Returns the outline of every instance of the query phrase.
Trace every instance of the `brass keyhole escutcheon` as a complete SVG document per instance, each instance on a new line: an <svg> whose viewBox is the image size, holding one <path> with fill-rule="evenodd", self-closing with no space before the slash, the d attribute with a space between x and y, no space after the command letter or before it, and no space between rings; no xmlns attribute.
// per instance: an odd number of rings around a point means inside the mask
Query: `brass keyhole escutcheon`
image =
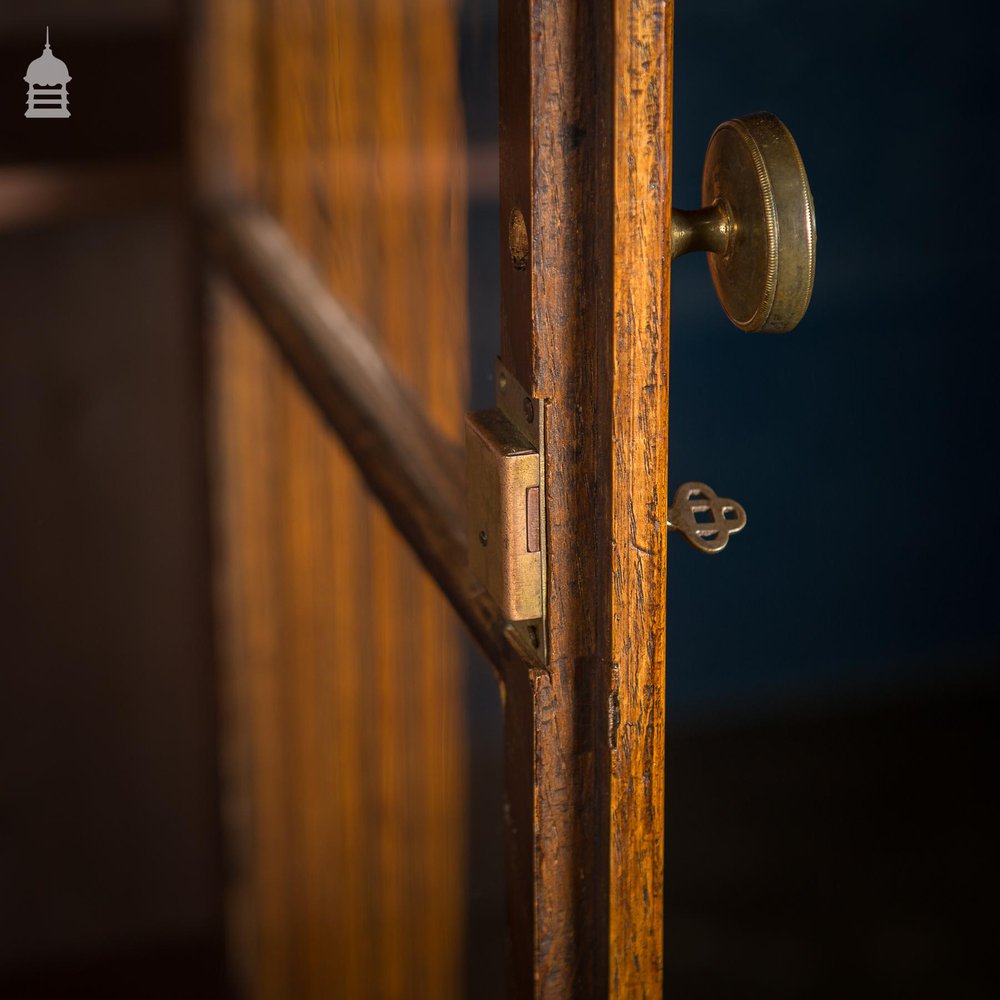
<svg viewBox="0 0 1000 1000"><path fill-rule="evenodd" d="M702 208L691 211L673 209L671 216L672 258L697 250L707 251L714 286L726 315L740 330L787 333L801 321L811 298L815 271L816 227L812 195L799 151L787 127L773 114L759 113L725 122L714 131L706 152L702 182Z"/></svg>

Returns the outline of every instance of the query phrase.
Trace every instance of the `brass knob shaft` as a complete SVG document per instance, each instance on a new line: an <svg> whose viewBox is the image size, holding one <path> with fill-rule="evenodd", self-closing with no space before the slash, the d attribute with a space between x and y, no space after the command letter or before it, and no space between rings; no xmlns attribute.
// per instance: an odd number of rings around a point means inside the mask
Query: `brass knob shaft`
<svg viewBox="0 0 1000 1000"><path fill-rule="evenodd" d="M813 201L801 156L791 134L777 117L765 112L723 122L713 133L706 152L702 183L702 208L691 211L673 209L671 215L672 258L697 250L706 251L715 289L726 315L740 330L787 333L803 318L811 297L815 270L816 228Z"/></svg>

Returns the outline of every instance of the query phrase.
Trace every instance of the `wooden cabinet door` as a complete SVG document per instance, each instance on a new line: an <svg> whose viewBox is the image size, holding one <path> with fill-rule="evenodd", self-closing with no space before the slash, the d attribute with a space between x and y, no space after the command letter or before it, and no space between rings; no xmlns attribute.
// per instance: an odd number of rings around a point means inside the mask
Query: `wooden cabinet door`
<svg viewBox="0 0 1000 1000"><path fill-rule="evenodd" d="M438 0L211 0L193 18L198 51L191 95L199 120L194 159L206 255L206 314L213 407L224 796L230 834L232 951L243 991L253 997L448 997L462 993L464 805L469 780L463 743L460 621L493 663L504 706L509 994L536 997L660 996L662 988L664 665L672 3L667 0L498 0L499 68L500 359L545 421L540 449L544 506L544 609L535 643L504 619L496 602L469 570L461 437L468 368L465 219L468 167L458 83L457 4Z"/></svg>

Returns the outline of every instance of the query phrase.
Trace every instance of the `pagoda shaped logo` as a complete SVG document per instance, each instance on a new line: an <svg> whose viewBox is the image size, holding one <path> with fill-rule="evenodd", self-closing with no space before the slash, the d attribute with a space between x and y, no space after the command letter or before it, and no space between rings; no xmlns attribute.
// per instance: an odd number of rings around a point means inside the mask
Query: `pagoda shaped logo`
<svg viewBox="0 0 1000 1000"><path fill-rule="evenodd" d="M49 31L46 27L46 42L41 56L32 61L28 68L24 79L28 84L26 118L69 118L67 85L71 78L66 64L53 55L49 41Z"/></svg>

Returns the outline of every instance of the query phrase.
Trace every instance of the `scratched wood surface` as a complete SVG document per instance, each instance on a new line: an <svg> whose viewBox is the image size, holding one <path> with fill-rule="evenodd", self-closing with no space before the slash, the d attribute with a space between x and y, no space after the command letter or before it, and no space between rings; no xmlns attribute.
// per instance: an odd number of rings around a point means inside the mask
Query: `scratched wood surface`
<svg viewBox="0 0 1000 1000"><path fill-rule="evenodd" d="M610 806L609 881L609 994L618 997L661 997L663 973L663 905L665 682L665 587L666 583L670 216L672 197L672 102L673 0L619 0L615 7L613 202L613 311L602 369L610 409L611 502L610 673L601 673L607 688L610 735L606 776Z"/></svg>
<svg viewBox="0 0 1000 1000"><path fill-rule="evenodd" d="M518 995L544 997L593 996L660 997L662 989L662 925L667 382L672 4L666 0L623 0L601 5L540 0L500 0L500 96L502 359L533 396L545 398L548 573L548 668L507 684L507 776L512 974ZM508 221L519 210L528 225L528 261L515 259L507 245Z"/></svg>
<svg viewBox="0 0 1000 1000"><path fill-rule="evenodd" d="M589 245L596 189L597 64L596 27L585 4L500 0L500 88L501 358L531 395L546 399L546 466L548 570L548 664L519 682L508 681L506 712L506 773L508 808L508 901L512 943L510 975L515 996L547 997L600 996L603 915L596 883L599 868L594 791L595 742L594 683L598 665L594 582L582 577L600 563L600 525L583 515L591 503L599 462L589 387L595 376L595 320L590 291L595 256ZM509 250L508 235L519 211L527 225L528 258L524 267ZM595 563L585 568L578 556L594 552Z"/></svg>
<svg viewBox="0 0 1000 1000"><path fill-rule="evenodd" d="M246 996L262 997L456 997L461 979L465 814L461 657L455 617L362 484L348 457L265 335L233 294L216 284L212 306L219 610L227 824L232 865L230 921L232 952ZM367 329L438 430L458 441L466 394L465 158L461 132L454 11L439 0L212 0L201 12L194 95L202 120L196 153L201 194L215 198L249 197L271 211L342 302Z"/></svg>

